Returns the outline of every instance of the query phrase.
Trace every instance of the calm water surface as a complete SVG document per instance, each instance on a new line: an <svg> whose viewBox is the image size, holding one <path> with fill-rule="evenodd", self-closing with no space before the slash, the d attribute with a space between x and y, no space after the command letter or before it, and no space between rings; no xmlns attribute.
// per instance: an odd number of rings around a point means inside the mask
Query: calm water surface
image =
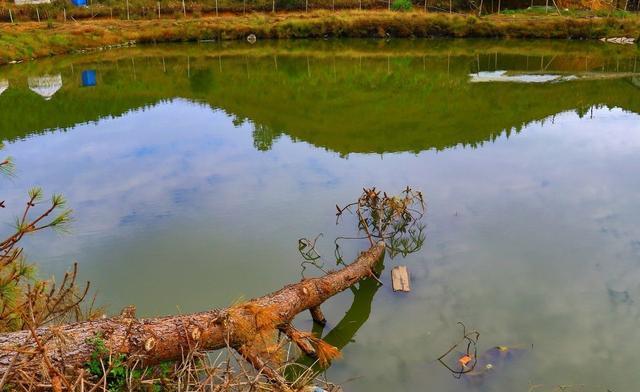
<svg viewBox="0 0 640 392"><path fill-rule="evenodd" d="M328 341L344 348L344 358L331 368L328 376L349 391L511 391L550 391L558 384L574 384L579 391L640 391L638 363L640 304L640 78L635 75L637 48L595 44L477 41L330 41L149 47L46 60L0 68L0 137L17 165L16 177L0 184L9 209L2 216L5 233L31 185L66 194L77 218L70 235L44 234L26 244L28 253L45 274L61 274L75 259L111 312L134 302L142 315L188 312L223 306L270 291L301 277L296 239L323 233L318 248L330 260L333 237L352 228L334 225L335 205L353 200L366 185L397 193L408 184L424 192L428 202L427 240L422 251L405 259L387 260L380 289L369 282L326 303ZM524 354L475 384L455 379L434 360L459 338L458 320L481 332L479 351L498 345L522 347ZM412 292L405 296L391 293L389 267L406 263L412 275ZM311 328L306 313L297 320L301 328ZM347 250L349 258L366 244L356 243Z"/></svg>

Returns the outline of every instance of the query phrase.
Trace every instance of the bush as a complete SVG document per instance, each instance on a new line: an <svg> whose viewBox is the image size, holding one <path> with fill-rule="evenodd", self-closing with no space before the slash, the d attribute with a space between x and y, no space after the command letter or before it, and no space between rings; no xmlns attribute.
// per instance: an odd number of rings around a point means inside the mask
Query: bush
<svg viewBox="0 0 640 392"><path fill-rule="evenodd" d="M409 11L413 8L411 0L394 0L391 5L391 9L395 11Z"/></svg>

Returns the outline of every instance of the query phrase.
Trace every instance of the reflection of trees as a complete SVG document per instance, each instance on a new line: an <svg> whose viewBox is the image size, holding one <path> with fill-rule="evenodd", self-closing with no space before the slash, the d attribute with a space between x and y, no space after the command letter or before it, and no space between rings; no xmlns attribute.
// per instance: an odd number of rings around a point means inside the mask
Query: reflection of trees
<svg viewBox="0 0 640 392"><path fill-rule="evenodd" d="M212 91L214 86L214 78L213 71L209 68L205 68L192 71L189 80L191 91L196 94L206 94Z"/></svg>
<svg viewBox="0 0 640 392"><path fill-rule="evenodd" d="M263 124L253 124L253 143L255 148L260 151L267 151L271 149L275 141L280 137L281 133L274 130L268 126Z"/></svg>
<svg viewBox="0 0 640 392"><path fill-rule="evenodd" d="M576 81L543 85L515 85L507 83L468 84L469 73L499 69L528 72L532 70L567 73L580 72L615 74L634 72L634 57L608 59L597 53L579 58L575 55L539 56L494 53L475 55L450 55L445 49L422 56L395 55L341 56L319 52L312 56L249 57L235 56L224 57L224 63L203 56L148 57L135 62L135 77L132 66L123 67L116 61L90 64L101 76L102 83L96 89L78 89L78 75L69 67L49 67L51 72L60 72L66 84L46 105L26 88L26 77L45 70L26 68L21 76L8 76L11 87L0 96L0 132L7 141L50 129L65 128L81 123L119 115L177 97L194 100L222 110L230 116L253 124L254 146L261 151L269 150L281 134L336 152L342 156L354 153L415 152L431 149L438 150L460 145L473 147L520 129L527 124L549 118L558 113L572 110L584 116L592 106L618 107L638 113L637 78ZM247 78L247 69L251 70L251 78Z"/></svg>

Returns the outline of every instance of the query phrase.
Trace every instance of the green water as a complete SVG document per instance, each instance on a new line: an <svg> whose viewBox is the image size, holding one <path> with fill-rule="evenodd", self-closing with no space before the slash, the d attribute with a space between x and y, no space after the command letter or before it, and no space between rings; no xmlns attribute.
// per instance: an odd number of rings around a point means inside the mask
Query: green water
<svg viewBox="0 0 640 392"><path fill-rule="evenodd" d="M558 384L582 385L571 391L640 391L640 373L636 372L640 317L640 78L635 77L637 48L596 43L468 41L415 41L337 41L182 45L139 48L44 60L0 68L0 121L0 136L17 166L16 177L0 183L8 209L2 212L5 233L31 185L66 194L76 213L71 235L43 234L26 242L28 254L46 274L61 274L74 260L112 312L134 302L142 315L188 312L223 306L274 290L301 277L296 240L321 234L318 249L330 262L334 236L353 233L353 223L335 227L335 205L354 200L365 185L397 193L408 184L424 192L428 205L425 248L405 259L387 260L381 287L369 282L326 303L326 340L343 348L344 357L329 370L329 379L343 383L346 391L528 391L532 385L545 384L535 391L551 391ZM434 360L459 338L458 320L481 332L479 351L501 344L523 348L524 354L475 384L456 379ZM413 291L405 296L391 292L389 270L395 263L408 265ZM96 86L83 86L82 74L95 70ZM345 250L349 259L367 244L351 243ZM301 329L312 328L308 314L296 320Z"/></svg>

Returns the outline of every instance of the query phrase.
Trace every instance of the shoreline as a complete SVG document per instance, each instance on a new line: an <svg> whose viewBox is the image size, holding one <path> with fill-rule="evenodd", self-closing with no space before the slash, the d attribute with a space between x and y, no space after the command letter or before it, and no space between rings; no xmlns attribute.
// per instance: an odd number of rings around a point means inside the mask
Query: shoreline
<svg viewBox="0 0 640 392"><path fill-rule="evenodd" d="M623 18L607 17L574 17L553 15L545 16L496 15L481 17L472 15L413 12L367 11L317 11L306 13L251 14L244 16L205 17L194 19L120 20L104 19L63 23L53 22L33 22L0 25L0 64L30 60L43 57L88 51L97 51L122 46L152 43L244 40L249 34L254 34L258 40L273 39L361 38L432 38L441 37L464 38L547 39L578 40L593 40L608 37L626 37L637 38L640 33L640 17L635 16Z"/></svg>

